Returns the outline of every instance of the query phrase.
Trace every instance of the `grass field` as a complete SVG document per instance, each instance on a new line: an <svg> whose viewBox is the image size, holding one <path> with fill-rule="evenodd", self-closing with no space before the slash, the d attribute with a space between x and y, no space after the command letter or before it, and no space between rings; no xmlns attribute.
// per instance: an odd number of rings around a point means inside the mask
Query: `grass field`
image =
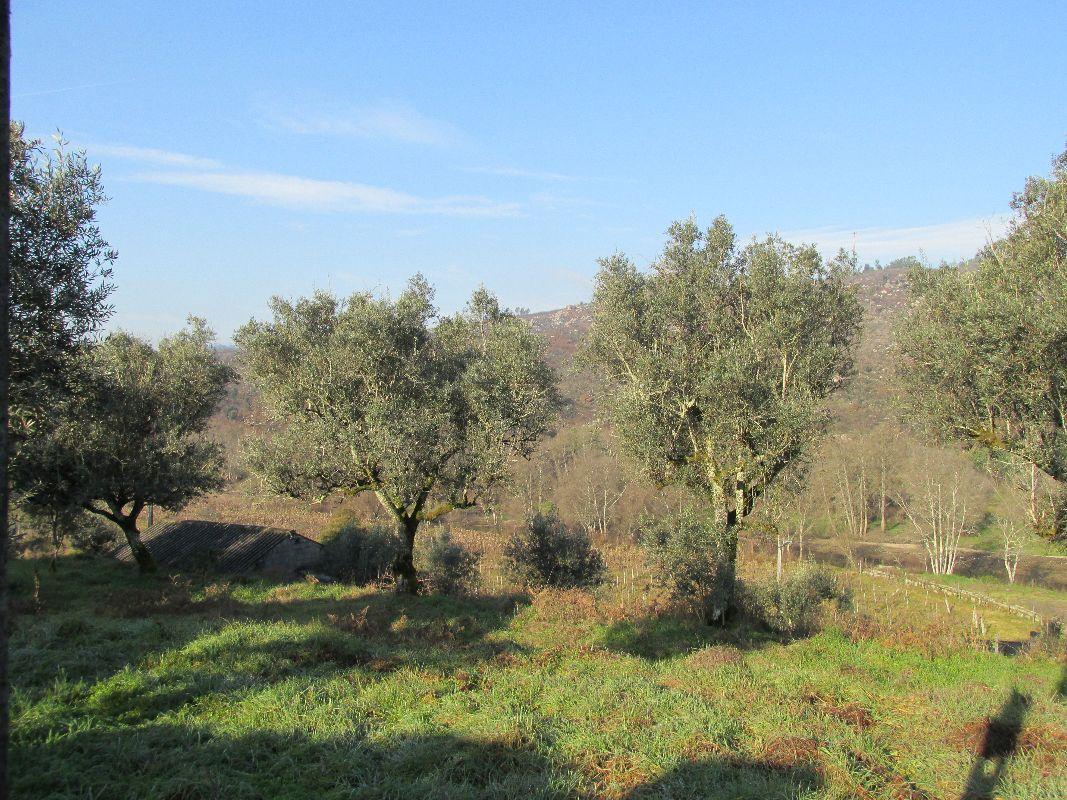
<svg viewBox="0 0 1067 800"><path fill-rule="evenodd" d="M713 630L668 612L635 571L597 593L518 593L497 581L488 594L466 598L400 597L369 587L139 577L123 565L71 556L52 575L43 561L21 560L12 565L14 620L12 647L12 760L15 798L654 798L1048 798L1067 796L1067 702L1063 663L1035 652L1010 657L981 650L972 637L970 607L945 608L902 586L852 576L855 610L828 610L823 631L793 642L744 628ZM993 740L1019 730L1012 747Z"/></svg>

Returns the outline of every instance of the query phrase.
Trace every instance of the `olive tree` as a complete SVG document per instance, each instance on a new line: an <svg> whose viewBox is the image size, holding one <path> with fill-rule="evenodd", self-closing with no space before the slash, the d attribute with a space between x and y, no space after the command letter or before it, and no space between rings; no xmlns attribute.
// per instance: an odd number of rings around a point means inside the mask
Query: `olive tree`
<svg viewBox="0 0 1067 800"><path fill-rule="evenodd" d="M103 239L95 223L95 207L104 200L99 171L88 166L83 154L66 152L62 147L48 154L38 141L25 139L23 125L5 120L7 135L2 143L4 185L2 191L7 201L0 208L0 260L0 399L0 416L5 421L0 432L0 572L0 796L6 792L7 692L7 596L8 506L9 488L17 493L7 461L52 403L57 387L63 387L65 368L79 343L98 328L111 311L105 302L111 290L108 280L115 255ZM9 33L5 16L2 37L6 42Z"/></svg>
<svg viewBox="0 0 1067 800"><path fill-rule="evenodd" d="M81 357L82 377L78 391L59 402L53 411L55 420L46 433L28 439L14 466L29 506L62 510L78 506L119 525L142 573L155 568L152 556L139 537L138 516L148 504L176 511L193 497L222 487L222 454L218 445L201 437L231 377L231 370L220 362L211 345L214 336L201 319L191 318L189 328L160 341L158 348L125 332L114 333L98 344L85 348Z"/></svg>
<svg viewBox="0 0 1067 800"><path fill-rule="evenodd" d="M1067 221L1067 151L1054 162L1051 178L1031 177L1012 203L1016 213L1006 236L981 250L973 267L913 268L909 275L909 303L895 333L903 395L913 420L940 439L961 441L980 449L1021 473L1037 468L1060 487L1059 505L1067 499ZM1060 525L1050 524L1042 533L1051 538L1067 533ZM1050 519L1064 518L1053 509Z"/></svg>
<svg viewBox="0 0 1067 800"><path fill-rule="evenodd" d="M250 321L236 335L242 373L259 391L272 421L264 436L249 443L249 466L272 492L298 498L321 498L333 492L372 492L396 525L402 544L393 567L399 590L419 591L412 553L419 525L452 511L476 506L509 478L509 464L515 457L527 457L555 419L559 402L554 374L545 361L545 342L483 289L475 292L463 313L441 318L433 305L432 288L418 275L395 300L361 292L343 300L322 292L293 303L275 297L270 322Z"/></svg>
<svg viewBox="0 0 1067 800"><path fill-rule="evenodd" d="M584 357L604 375L606 388L601 397L620 443L657 485L681 484L703 497L722 540L720 566L722 590L709 611L709 621L723 616L731 604L738 526L752 511L755 502L789 464L804 453L827 425L827 412L820 401L839 387L852 369L852 353L862 314L854 289L845 285L855 261L843 254L826 264L814 247L797 247L771 236L739 249L731 225L721 216L704 232L690 219L672 224L662 256L645 273L621 253L602 260L596 284L592 325Z"/></svg>
<svg viewBox="0 0 1067 800"><path fill-rule="evenodd" d="M117 256L102 237L96 221L96 208L106 200L98 168L90 166L82 152L67 150L62 140L49 152L39 140L26 140L21 124L10 123L11 194L9 231L11 264L10 335L10 364L12 431L17 441L31 433L50 409L53 397L68 391L72 364L81 346L110 317L111 265Z"/></svg>

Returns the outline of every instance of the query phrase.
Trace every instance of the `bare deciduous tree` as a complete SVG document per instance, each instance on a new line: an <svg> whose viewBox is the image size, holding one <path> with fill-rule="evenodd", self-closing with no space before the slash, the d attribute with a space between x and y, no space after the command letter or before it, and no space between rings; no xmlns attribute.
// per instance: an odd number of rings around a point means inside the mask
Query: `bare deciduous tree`
<svg viewBox="0 0 1067 800"><path fill-rule="evenodd" d="M908 518L918 531L925 550L930 571L935 574L953 575L957 562L960 538L968 531L968 503L961 489L961 480L959 472L954 472L950 484L935 475L928 473L918 489L910 496L901 495L900 504Z"/></svg>
<svg viewBox="0 0 1067 800"><path fill-rule="evenodd" d="M1003 561L1008 579L1011 584L1015 582L1018 565L1022 554L1025 542L1025 533L1011 521L1002 524Z"/></svg>
<svg viewBox="0 0 1067 800"><path fill-rule="evenodd" d="M830 523L835 537L839 542L850 565L855 567L859 564L856 555L856 544L864 539L868 529L872 497L869 474L869 466L864 459L856 459L841 455L835 472L832 487L832 495L827 494L825 498Z"/></svg>

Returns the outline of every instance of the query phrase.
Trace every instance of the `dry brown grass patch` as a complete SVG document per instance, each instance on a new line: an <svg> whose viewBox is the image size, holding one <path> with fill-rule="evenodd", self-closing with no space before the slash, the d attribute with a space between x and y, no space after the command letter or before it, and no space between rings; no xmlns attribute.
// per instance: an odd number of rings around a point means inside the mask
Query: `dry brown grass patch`
<svg viewBox="0 0 1067 800"><path fill-rule="evenodd" d="M821 773L822 767L822 762L819 742L813 738L799 737L784 737L772 740L765 745L762 755L762 760L769 768L781 771L791 771L799 767L813 768Z"/></svg>
<svg viewBox="0 0 1067 800"><path fill-rule="evenodd" d="M857 752L853 752L850 757L854 771L860 773L879 794L874 796L862 785L856 786L856 796L863 798L888 795L893 800L935 800L934 797L914 784L904 776L881 764Z"/></svg>
<svg viewBox="0 0 1067 800"><path fill-rule="evenodd" d="M653 775L647 764L641 763L631 754L600 753L592 755L584 765L584 770L591 778L596 788L595 796L599 798L620 798L630 796L634 790L648 782Z"/></svg>
<svg viewBox="0 0 1067 800"><path fill-rule="evenodd" d="M711 645L693 652L685 658L685 663L689 666L704 669L712 669L726 665L742 663L744 659L742 652L736 647L728 645Z"/></svg>
<svg viewBox="0 0 1067 800"><path fill-rule="evenodd" d="M333 626L348 633L367 635L376 635L382 632L383 624L381 620L369 616L370 606L365 606L357 612L351 612L347 614L339 614L327 613L327 620Z"/></svg>
<svg viewBox="0 0 1067 800"><path fill-rule="evenodd" d="M589 592L579 589L560 590L556 589L544 589L533 594L532 605L539 615L555 620L564 621L574 621L596 619L598 615L598 609L596 600Z"/></svg>
<svg viewBox="0 0 1067 800"><path fill-rule="evenodd" d="M1024 726L1021 730L1015 725L990 717L984 717L971 721L951 732L945 737L948 744L958 750L986 758L994 758L1008 756L1018 751L1044 751L1063 754L1067 751L1067 730L1045 725Z"/></svg>
<svg viewBox="0 0 1067 800"><path fill-rule="evenodd" d="M874 726L875 721L870 711L861 704L853 702L840 702L826 697L816 692L809 692L803 696L804 701L814 707L821 713L831 718L849 725L860 730L867 730Z"/></svg>

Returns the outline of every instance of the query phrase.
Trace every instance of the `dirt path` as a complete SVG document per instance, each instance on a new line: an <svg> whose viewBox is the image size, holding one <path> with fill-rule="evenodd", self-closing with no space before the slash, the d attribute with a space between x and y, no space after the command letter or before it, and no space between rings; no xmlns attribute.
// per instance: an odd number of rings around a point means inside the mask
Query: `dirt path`
<svg viewBox="0 0 1067 800"><path fill-rule="evenodd" d="M855 556L866 563L900 567L911 572L924 572L926 565L925 554L920 545L907 543L859 542L854 545ZM1017 578L1019 583L1032 584L1056 590L1067 590L1067 557L1032 555L1022 557L1019 563ZM999 554L973 549L960 549L956 573L968 577L1003 577L1004 567ZM843 566L848 560L836 541L816 538L805 543L805 548L816 560Z"/></svg>

